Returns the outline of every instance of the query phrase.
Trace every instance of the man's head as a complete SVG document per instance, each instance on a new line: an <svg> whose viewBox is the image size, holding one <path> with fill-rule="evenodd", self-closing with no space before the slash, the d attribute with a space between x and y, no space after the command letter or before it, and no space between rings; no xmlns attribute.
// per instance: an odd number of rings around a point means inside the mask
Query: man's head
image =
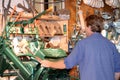
<svg viewBox="0 0 120 80"><path fill-rule="evenodd" d="M104 21L102 17L95 15L91 15L87 17L86 16L85 23L86 21L86 26L85 30L87 35L88 36L95 32L97 32L101 33L101 32L103 29L103 21Z"/></svg>

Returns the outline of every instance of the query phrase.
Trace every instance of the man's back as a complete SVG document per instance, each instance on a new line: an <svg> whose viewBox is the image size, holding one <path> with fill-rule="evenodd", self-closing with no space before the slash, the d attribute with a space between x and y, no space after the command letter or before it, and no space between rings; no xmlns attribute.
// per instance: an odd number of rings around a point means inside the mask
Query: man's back
<svg viewBox="0 0 120 80"><path fill-rule="evenodd" d="M100 34L101 33L95 33L85 39L82 40L77 43L75 47L72 51L70 55L66 58L64 63L66 64L66 68L71 68L75 65L79 65L80 76L80 80L114 80L114 64L113 59L114 61L113 57L114 51L114 45Z"/></svg>
<svg viewBox="0 0 120 80"><path fill-rule="evenodd" d="M113 62L114 58L113 60L114 49L113 49L114 47L112 43L108 41L108 40L98 33L94 33L94 34L87 38L83 41L85 50L83 54L84 56L84 57L81 61L79 65L80 65L80 68L81 80L114 80L114 62L113 64L114 60Z"/></svg>

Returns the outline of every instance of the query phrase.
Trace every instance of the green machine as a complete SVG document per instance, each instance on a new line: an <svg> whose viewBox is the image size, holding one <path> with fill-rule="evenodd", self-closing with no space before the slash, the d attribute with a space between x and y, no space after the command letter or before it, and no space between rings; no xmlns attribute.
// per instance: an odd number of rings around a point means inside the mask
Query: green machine
<svg viewBox="0 0 120 80"><path fill-rule="evenodd" d="M41 65L35 58L35 56L37 56L41 58L42 59L59 60L57 59L63 58L67 56L65 51L64 51L60 49L55 49L47 48L49 49L44 49L44 44L38 44L36 45L37 42L41 42L39 41L41 40L37 39L33 42L30 43L37 47L38 45L41 46L39 50L37 50L33 49L33 47L29 47L29 50L33 50L32 52L30 51L28 53L20 55L19 56L15 54L11 46L10 47L11 42L9 38L10 34L9 35L9 31L14 24L19 24L26 25L32 23L33 23L34 20L47 12L49 12L50 9L47 10L42 12L38 14L38 15L31 19L26 21L12 22L8 22L4 31L5 31L1 37L0 38L0 75L1 77L5 77L16 76L15 80L70 80L69 71L70 70L63 69L63 70L47 68L41 67ZM8 71L7 73L5 72L7 69ZM8 72L11 71L12 70L14 72ZM34 55L32 54L31 53L34 53Z"/></svg>

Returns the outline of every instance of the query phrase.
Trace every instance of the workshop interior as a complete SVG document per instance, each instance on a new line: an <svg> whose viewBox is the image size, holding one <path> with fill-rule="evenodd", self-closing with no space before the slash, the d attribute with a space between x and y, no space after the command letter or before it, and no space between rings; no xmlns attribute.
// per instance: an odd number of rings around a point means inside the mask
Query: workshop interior
<svg viewBox="0 0 120 80"><path fill-rule="evenodd" d="M0 80L80 80L78 68L80 66L76 66L71 69L58 69L48 68L42 67L40 63L36 60L36 56L41 58L42 59L48 59L54 61L67 57L75 46L78 40L81 40L87 37L84 31L85 27L85 23L84 19L85 19L87 15L93 14L102 16L104 20L104 29L101 33L103 36L107 38L115 44L119 52L120 52L120 0L0 0L0 54Z"/></svg>

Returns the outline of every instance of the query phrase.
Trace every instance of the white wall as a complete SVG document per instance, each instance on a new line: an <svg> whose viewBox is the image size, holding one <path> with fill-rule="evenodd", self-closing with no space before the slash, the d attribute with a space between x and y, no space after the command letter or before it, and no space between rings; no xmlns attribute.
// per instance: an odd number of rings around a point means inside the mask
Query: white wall
<svg viewBox="0 0 120 80"><path fill-rule="evenodd" d="M35 4L35 7L38 12L40 12L44 11L44 4ZM34 0L37 2L44 2L44 0Z"/></svg>
<svg viewBox="0 0 120 80"><path fill-rule="evenodd" d="M11 6L13 9L15 5L16 7L18 3L21 3L22 5L26 5L24 6L28 8L28 6L26 0L11 0ZM2 4L2 0L0 0L0 5L1 3L0 8L0 14L3 14ZM7 7L7 5L9 1L10 0L5 0L4 5L5 3L5 7ZM17 9L16 9L18 12L23 11L22 9L17 7ZM11 12L11 9L10 10Z"/></svg>

